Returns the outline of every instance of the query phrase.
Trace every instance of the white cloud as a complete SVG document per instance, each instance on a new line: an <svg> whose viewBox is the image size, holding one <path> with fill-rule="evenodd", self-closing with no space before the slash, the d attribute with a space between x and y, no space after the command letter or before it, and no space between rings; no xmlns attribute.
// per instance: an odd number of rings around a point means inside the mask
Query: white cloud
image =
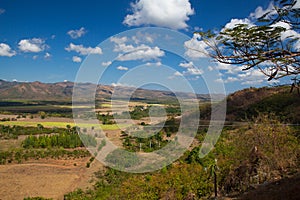
<svg viewBox="0 0 300 200"><path fill-rule="evenodd" d="M278 22L272 25L274 27L282 27L286 29L285 31L281 33L281 38L282 40L291 39L298 39L294 45L295 50L300 50L300 33L297 32L291 28L290 24L286 23L282 21L281 21L279 22Z"/></svg>
<svg viewBox="0 0 300 200"><path fill-rule="evenodd" d="M122 61L139 60L148 60L157 59L165 55L164 51L161 50L157 47L151 47L143 45L138 47L137 47L132 51L128 53L122 54L119 55L117 59L117 60Z"/></svg>
<svg viewBox="0 0 300 200"><path fill-rule="evenodd" d="M185 23L189 20L189 16L195 13L191 6L189 0L150 0L152 1L146 0L139 0L136 2L131 4L131 9L132 7L133 14L127 15L124 20L123 23L130 26L151 25L170 28L175 29L185 29L189 26Z"/></svg>
<svg viewBox="0 0 300 200"><path fill-rule="evenodd" d="M223 30L226 29L231 29L235 27L236 25L240 24L244 24L249 26L250 27L254 26L254 25L249 19L245 18L246 19L231 19L231 21L226 24Z"/></svg>
<svg viewBox="0 0 300 200"><path fill-rule="evenodd" d="M115 46L113 51L117 52L121 52L120 53L117 59L117 60L121 61L138 60L148 60L157 59L165 55L164 51L161 50L157 47L151 47L147 45L143 44L142 44L138 46L134 46L130 44L125 44L125 42L129 39L126 37L119 38L113 37L110 40L115 43Z"/></svg>
<svg viewBox="0 0 300 200"><path fill-rule="evenodd" d="M154 40L153 36L152 36L148 34L137 33L137 35L130 38L126 37L112 37L111 36L110 41L115 43L115 45L113 51L116 52L120 52L119 56L118 56L117 60L121 61L138 60L148 60L157 59L165 55L164 51L161 50L157 47L151 47L147 45L143 44L137 45L130 44L126 44L126 42L130 42L133 43L138 44L142 41L145 41L151 44Z"/></svg>
<svg viewBox="0 0 300 200"><path fill-rule="evenodd" d="M108 62L102 62L101 65L105 67L107 67L113 63L110 61L106 61Z"/></svg>
<svg viewBox="0 0 300 200"><path fill-rule="evenodd" d="M45 59L49 59L52 55L50 53L46 52L44 56Z"/></svg>
<svg viewBox="0 0 300 200"><path fill-rule="evenodd" d="M111 86L116 87L129 87L136 88L136 86L125 83L121 83L117 82L119 83L112 83Z"/></svg>
<svg viewBox="0 0 300 200"><path fill-rule="evenodd" d="M0 9L0 15L4 13L5 13L5 9L1 8Z"/></svg>
<svg viewBox="0 0 300 200"><path fill-rule="evenodd" d="M207 57L208 53L206 49L208 48L207 44L203 41L201 40L201 36L199 34L195 33L192 39L185 42L184 45L184 46L186 49L185 55L191 58L200 58Z"/></svg>
<svg viewBox="0 0 300 200"><path fill-rule="evenodd" d="M10 46L4 43L0 43L0 56L4 56L11 57L17 54L16 53L16 52L12 50Z"/></svg>
<svg viewBox="0 0 300 200"><path fill-rule="evenodd" d="M294 4L293 8L298 9L300 8L300 0L297 0L295 6Z"/></svg>
<svg viewBox="0 0 300 200"><path fill-rule="evenodd" d="M158 67L162 65L162 64L163 63L159 62L154 63L148 62L145 64L148 66L158 66Z"/></svg>
<svg viewBox="0 0 300 200"><path fill-rule="evenodd" d="M117 69L123 71L127 71L129 69L127 67L119 66L118 65Z"/></svg>
<svg viewBox="0 0 300 200"><path fill-rule="evenodd" d="M180 63L179 66L186 68L190 68L194 67L194 66L193 62L185 63L187 62L183 63Z"/></svg>
<svg viewBox="0 0 300 200"><path fill-rule="evenodd" d="M243 68L244 68L243 66L239 66L227 64L221 63L217 63L217 66L216 64L215 69L220 70L224 70L226 74L236 74L240 72L242 72Z"/></svg>
<svg viewBox="0 0 300 200"><path fill-rule="evenodd" d="M223 82L227 83L239 81L240 80L236 77L229 77Z"/></svg>
<svg viewBox="0 0 300 200"><path fill-rule="evenodd" d="M184 68L186 68L186 71L183 72L184 75L200 75L204 73L203 70L200 69L195 67L193 63L193 62L185 62L181 63L178 65Z"/></svg>
<svg viewBox="0 0 300 200"><path fill-rule="evenodd" d="M125 36L120 38L118 37L112 37L111 36L110 41L115 43L118 44L122 44L128 41L128 38Z"/></svg>
<svg viewBox="0 0 300 200"><path fill-rule="evenodd" d="M91 48L93 47L85 47L82 45L76 45L72 43L70 43L68 47L65 48L65 50L66 50L70 52L70 51L74 51L80 54L80 55L97 54L101 55L102 53L102 49L99 47Z"/></svg>
<svg viewBox="0 0 300 200"><path fill-rule="evenodd" d="M183 76L183 74L177 71L174 73L174 76Z"/></svg>
<svg viewBox="0 0 300 200"><path fill-rule="evenodd" d="M73 56L72 59L73 62L80 63L82 61L81 57L75 56Z"/></svg>
<svg viewBox="0 0 300 200"><path fill-rule="evenodd" d="M184 75L200 75L204 73L203 70L202 70L198 68L187 68L187 71L184 72Z"/></svg>
<svg viewBox="0 0 300 200"><path fill-rule="evenodd" d="M208 66L208 70L211 71L215 70L214 69L212 66Z"/></svg>
<svg viewBox="0 0 300 200"><path fill-rule="evenodd" d="M78 30L71 30L66 33L72 38L75 39L82 37L85 33L86 34L87 31L86 31L84 27L82 27Z"/></svg>
<svg viewBox="0 0 300 200"><path fill-rule="evenodd" d="M33 60L37 60L38 59L38 55L34 55L32 58Z"/></svg>
<svg viewBox="0 0 300 200"><path fill-rule="evenodd" d="M156 36L148 33L137 32L136 35L132 36L131 38L134 42L136 44L148 42L146 43L153 43Z"/></svg>
<svg viewBox="0 0 300 200"><path fill-rule="evenodd" d="M218 78L214 80L215 82L220 83L224 83L223 79L222 78Z"/></svg>
<svg viewBox="0 0 300 200"><path fill-rule="evenodd" d="M18 44L19 45L18 47L21 51L26 52L32 52L37 53L43 51L47 46L44 40L40 38L35 38L31 39L25 39L21 40Z"/></svg>
<svg viewBox="0 0 300 200"><path fill-rule="evenodd" d="M264 14L269 13L269 15L271 15L277 12L274 9L273 2L270 2L269 7L268 5L267 9L264 10L261 6L257 7L255 11L254 12L250 14L249 18L253 19L257 19L263 16Z"/></svg>

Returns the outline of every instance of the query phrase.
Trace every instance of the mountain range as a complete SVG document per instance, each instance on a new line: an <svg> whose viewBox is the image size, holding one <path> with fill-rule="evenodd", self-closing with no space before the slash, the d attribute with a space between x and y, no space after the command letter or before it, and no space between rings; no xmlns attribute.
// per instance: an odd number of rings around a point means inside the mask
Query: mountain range
<svg viewBox="0 0 300 200"><path fill-rule="evenodd" d="M13 100L24 100L47 101L70 101L72 98L74 83L72 82L43 83L38 81L32 82L12 82L0 80L0 101ZM170 91L153 90L121 86L121 90L118 88L118 95L120 98L134 92L130 99L147 100L173 100L177 98L174 93ZM107 85L97 85L90 83L79 83L76 87L77 89L86 93L91 93L96 87L96 99L106 99L111 97L114 91L115 87ZM190 99L195 95L191 93L179 92L175 94L183 98ZM210 99L210 95L206 94L197 94L197 98L201 100L206 101Z"/></svg>

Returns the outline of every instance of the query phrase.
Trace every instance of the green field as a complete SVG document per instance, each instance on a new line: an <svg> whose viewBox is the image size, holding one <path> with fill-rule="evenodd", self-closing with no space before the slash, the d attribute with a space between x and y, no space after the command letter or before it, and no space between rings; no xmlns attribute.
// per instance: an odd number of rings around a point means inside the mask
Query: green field
<svg viewBox="0 0 300 200"><path fill-rule="evenodd" d="M54 122L48 121L42 122L24 121L7 121L3 122L0 122L0 125L21 126L36 126L39 124L43 125L44 127L48 127L52 128L53 127L62 128L66 128L67 125L74 126L78 126L84 128L95 127L93 128L98 129L100 128L105 131L106 130L118 130L118 129L127 127L129 125L119 125L119 126L115 124L105 124L107 125L100 124L82 123L78 124L66 122Z"/></svg>

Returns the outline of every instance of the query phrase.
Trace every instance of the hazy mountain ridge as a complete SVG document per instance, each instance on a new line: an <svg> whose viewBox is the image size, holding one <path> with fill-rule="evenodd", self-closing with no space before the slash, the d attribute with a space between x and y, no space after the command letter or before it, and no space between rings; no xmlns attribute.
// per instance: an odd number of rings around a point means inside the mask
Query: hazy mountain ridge
<svg viewBox="0 0 300 200"><path fill-rule="evenodd" d="M56 101L70 101L72 98L74 83L72 82L43 83L38 81L32 82L12 82L0 80L0 100L4 101L7 100L36 100L49 101L47 100ZM129 94L133 93L131 98L135 99L144 100L172 100L176 98L175 94L170 91L165 91L142 89L140 88L138 89L130 87L117 87L120 88L118 91L118 97L124 97ZM96 98L100 99L103 98L109 98L113 95L115 87L107 85L97 85L90 83L78 83L75 88L84 94L90 94L97 86L96 94ZM192 93L178 92L176 94L183 98L191 99L195 96ZM197 98L205 101L210 99L210 96L207 94L197 94Z"/></svg>

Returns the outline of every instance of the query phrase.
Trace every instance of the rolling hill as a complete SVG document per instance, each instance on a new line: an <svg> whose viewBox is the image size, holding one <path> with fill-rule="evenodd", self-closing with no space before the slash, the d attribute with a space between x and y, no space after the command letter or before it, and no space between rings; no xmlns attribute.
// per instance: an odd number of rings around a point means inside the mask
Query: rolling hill
<svg viewBox="0 0 300 200"><path fill-rule="evenodd" d="M236 121L247 120L252 118L258 115L258 113L272 113L279 117L283 121L290 123L300 123L300 96L295 92L290 94L290 86L280 86L278 87L249 88L247 89L241 90L229 95L227 99L227 120L232 121Z"/></svg>

